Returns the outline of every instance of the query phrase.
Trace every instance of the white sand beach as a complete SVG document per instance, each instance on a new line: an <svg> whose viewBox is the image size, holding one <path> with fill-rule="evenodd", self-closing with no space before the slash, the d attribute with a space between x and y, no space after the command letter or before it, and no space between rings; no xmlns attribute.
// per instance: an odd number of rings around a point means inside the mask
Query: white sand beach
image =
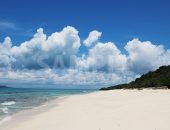
<svg viewBox="0 0 170 130"><path fill-rule="evenodd" d="M18 113L12 117L12 119L6 122L0 126L0 130L170 130L170 90L114 90L112 91L104 91L96 92L88 94L70 96L60 101L58 100L49 102L45 107L40 107L33 110Z"/></svg>

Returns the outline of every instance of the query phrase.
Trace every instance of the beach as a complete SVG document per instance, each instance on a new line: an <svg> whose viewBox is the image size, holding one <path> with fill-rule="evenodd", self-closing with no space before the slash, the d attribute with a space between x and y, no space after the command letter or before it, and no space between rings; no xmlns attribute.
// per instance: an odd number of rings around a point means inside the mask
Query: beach
<svg viewBox="0 0 170 130"><path fill-rule="evenodd" d="M0 130L170 130L170 90L151 90L145 89L143 90L120 90L100 91L87 94L82 94L63 97L63 98L50 101L44 105L31 110L27 110L16 114L11 117L12 118L0 125Z"/></svg>

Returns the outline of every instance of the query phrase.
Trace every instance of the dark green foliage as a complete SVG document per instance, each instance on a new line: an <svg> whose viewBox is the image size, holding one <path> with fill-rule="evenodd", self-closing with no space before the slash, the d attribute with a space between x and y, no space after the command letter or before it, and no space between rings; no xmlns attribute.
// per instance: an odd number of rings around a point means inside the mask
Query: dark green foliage
<svg viewBox="0 0 170 130"><path fill-rule="evenodd" d="M153 72L148 72L148 73L143 75L139 78L138 78L134 81L130 82L129 84L125 84L113 86L106 88L102 88L99 90L103 90L120 89L125 88L129 89L138 88L138 89L143 88L156 88L164 86L168 87L170 90L170 66L163 66L161 67L155 71Z"/></svg>
<svg viewBox="0 0 170 130"><path fill-rule="evenodd" d="M127 85L128 84L122 84L114 86L103 88L99 89L101 90L106 90L119 89L125 88Z"/></svg>

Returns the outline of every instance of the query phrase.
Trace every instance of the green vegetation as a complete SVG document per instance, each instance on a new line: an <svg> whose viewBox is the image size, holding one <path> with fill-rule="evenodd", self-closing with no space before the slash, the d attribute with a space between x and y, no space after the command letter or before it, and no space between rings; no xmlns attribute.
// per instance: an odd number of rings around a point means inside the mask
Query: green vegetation
<svg viewBox="0 0 170 130"><path fill-rule="evenodd" d="M139 78L138 78L134 81L131 82L127 84L123 84L109 87L105 88L101 88L100 90L104 90L119 89L131 89L135 88L139 89L146 88L169 88L170 90L170 66L163 66L161 67L155 71L151 72L147 72L149 73L143 75Z"/></svg>

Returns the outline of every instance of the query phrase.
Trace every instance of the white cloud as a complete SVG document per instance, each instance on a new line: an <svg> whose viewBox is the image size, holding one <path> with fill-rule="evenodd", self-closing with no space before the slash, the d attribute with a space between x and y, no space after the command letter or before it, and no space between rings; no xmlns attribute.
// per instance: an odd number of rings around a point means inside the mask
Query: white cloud
<svg viewBox="0 0 170 130"><path fill-rule="evenodd" d="M87 57L86 58L82 58L78 60L78 64L79 68L86 69L84 70L89 70L108 71L106 72L120 71L124 69L126 65L126 56L122 54L121 54L120 50L116 47L114 43L109 42L107 43L97 43L94 47L89 50L89 53Z"/></svg>
<svg viewBox="0 0 170 130"><path fill-rule="evenodd" d="M123 54L113 42L102 43L98 41L101 35L101 32L95 32L99 34L94 36L96 38L91 38L93 34L89 35L87 47L90 47L87 54L82 54L79 49L81 45L79 36L77 30L73 27L68 26L59 32L56 32L48 36L44 33L42 28L39 28L31 39L22 43L18 46L12 46L11 38L7 37L5 38L4 42L0 43L0 82L7 82L42 83L64 84L85 85L109 85L123 83L130 81L144 73L148 71L153 70L157 68L162 65L170 65L170 50L166 50L162 45L155 45L149 41L141 41L138 39L134 39L128 42L125 47L127 54Z"/></svg>
<svg viewBox="0 0 170 130"><path fill-rule="evenodd" d="M92 86L92 85L95 86L99 87L102 85L110 85L122 83L127 82L130 80L132 80L134 75L127 74L129 75L125 77L126 76L123 77L119 74L115 73L111 73L94 71L91 72L87 71L80 71L76 69L67 69L63 71L63 70L44 69L42 70L25 70L11 71L9 70L8 72L0 73L0 76L2 76L2 78L0 78L0 82L2 83L5 81L9 82L8 83L12 82L17 83L36 84L48 84L67 85L76 85L79 87L83 85L88 87L89 85Z"/></svg>
<svg viewBox="0 0 170 130"><path fill-rule="evenodd" d="M18 28L18 27L15 23L7 21L0 21L0 30L10 29L11 30L17 30Z"/></svg>
<svg viewBox="0 0 170 130"><path fill-rule="evenodd" d="M6 37L3 43L0 43L0 68L1 72L5 67L5 69L10 68L12 63L14 60L15 59L11 56L10 49L12 45L11 40L9 37Z"/></svg>
<svg viewBox="0 0 170 130"><path fill-rule="evenodd" d="M160 66L163 65L170 65L170 49L169 49L160 57L161 63L160 61Z"/></svg>
<svg viewBox="0 0 170 130"><path fill-rule="evenodd" d="M103 33L96 30L95 30L91 32L90 31L88 38L85 39L84 42L83 42L86 47L90 47L90 46L98 41L102 34Z"/></svg>
<svg viewBox="0 0 170 130"><path fill-rule="evenodd" d="M142 42L138 39L134 39L131 41L129 41L125 47L125 48L129 54L127 57L128 61L127 61L129 69L134 72L142 74L143 73L145 73L150 70L153 70L164 64L162 58L164 57L166 61L166 63L169 62L170 59L166 58L165 57L166 51L162 45L155 45L150 42L151 41L146 41Z"/></svg>
<svg viewBox="0 0 170 130"><path fill-rule="evenodd" d="M13 56L16 60L13 67L16 68L36 69L40 69L46 67L59 67L61 68L70 67L73 63L74 58L80 46L80 39L78 35L78 31L74 28L69 26L64 28L61 32L56 32L52 34L48 37L45 35L42 28L38 29L37 32L31 40L23 43L22 42L20 46L15 46L11 48L11 52Z"/></svg>

